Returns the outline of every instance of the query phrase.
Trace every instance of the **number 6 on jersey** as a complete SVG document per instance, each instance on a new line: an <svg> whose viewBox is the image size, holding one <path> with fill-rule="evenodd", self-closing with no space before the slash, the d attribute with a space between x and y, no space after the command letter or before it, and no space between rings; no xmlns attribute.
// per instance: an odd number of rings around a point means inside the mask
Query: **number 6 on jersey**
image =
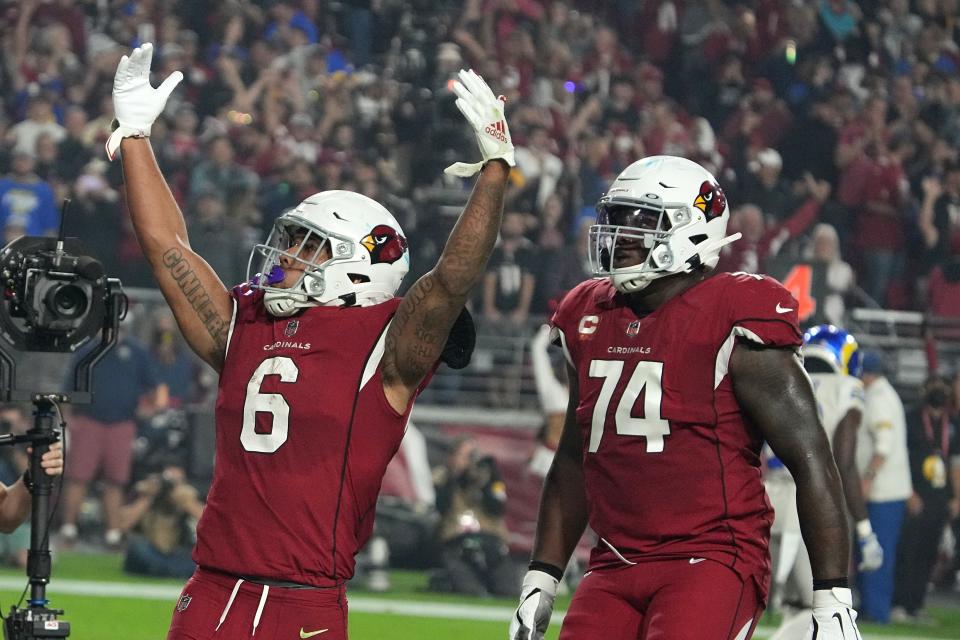
<svg viewBox="0 0 960 640"><path fill-rule="evenodd" d="M243 410L243 420L241 434L241 443L244 449L252 452L273 453L287 440L289 421L289 405L280 393L261 393L260 389L264 378L269 375L277 375L282 383L292 383L298 381L299 369L290 357L273 357L265 360L258 366L247 385L247 392ZM271 413L271 430L266 433L257 433L256 428L256 413Z"/></svg>
<svg viewBox="0 0 960 640"><path fill-rule="evenodd" d="M660 418L662 392L661 383L663 368L663 362L641 361L637 365L623 392L615 413L616 431L618 435L642 436L647 438L647 453L661 453L664 448L664 437L670 433L669 421ZM617 386L623 374L624 362L619 360L594 360L590 362L589 376L604 379L593 413L589 446L588 451L593 453L598 451L602 437L608 407ZM633 407L643 390L646 389L644 401L644 418L632 417Z"/></svg>

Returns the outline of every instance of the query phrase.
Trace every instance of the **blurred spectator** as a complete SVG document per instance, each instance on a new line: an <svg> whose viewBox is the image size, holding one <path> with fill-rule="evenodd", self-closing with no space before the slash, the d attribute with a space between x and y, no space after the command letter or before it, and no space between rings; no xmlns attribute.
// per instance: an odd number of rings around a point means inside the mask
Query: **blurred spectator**
<svg viewBox="0 0 960 640"><path fill-rule="evenodd" d="M842 173L837 193L838 200L853 212L856 244L864 269L864 288L873 299L882 305L886 304L888 291L892 282L902 275L905 230L904 207L908 186L902 164L903 160L911 150L909 141L903 137L897 137L888 144L882 139L868 142L862 155L848 164Z"/></svg>
<svg viewBox="0 0 960 640"><path fill-rule="evenodd" d="M168 405L168 388L161 383L147 350L121 327L121 334L116 345L100 360L94 370L92 383L93 399L89 405L73 405L68 422L67 439L71 464L67 466L60 536L62 544L71 545L78 540L77 522L81 507L91 483L99 476L103 481L101 492L105 530L104 540L109 549L118 550L122 540L121 507L131 472L132 447L136 433L137 408L142 395L152 394L152 409L159 410ZM84 355L83 351L77 354L67 371L64 388L72 388L74 371L77 360Z"/></svg>
<svg viewBox="0 0 960 640"><path fill-rule="evenodd" d="M723 126L721 138L725 141L734 156L767 148L776 148L780 140L789 129L792 118L792 114L781 99L777 97L772 84L768 78L758 77L753 82L751 91L738 107L727 119Z"/></svg>
<svg viewBox="0 0 960 640"><path fill-rule="evenodd" d="M443 570L432 577L432 589L476 596L494 595L503 597L514 592L519 577L508 555L506 526L503 518L507 494L494 458L480 454L476 441L468 436L456 441L444 466L436 471L434 477L437 499L437 507L440 517L438 536L442 544Z"/></svg>
<svg viewBox="0 0 960 640"><path fill-rule="evenodd" d="M715 129L721 127L739 106L748 90L748 85L744 71L744 65L741 57L732 53L724 57L713 76L708 80L709 84L702 89L708 93L703 102L703 112Z"/></svg>
<svg viewBox="0 0 960 640"><path fill-rule="evenodd" d="M829 184L824 181L817 181L807 175L806 180L807 200L781 223L767 227L763 211L755 204L744 204L735 210L731 218L731 231L743 233L743 238L723 248L717 268L718 271L742 271L750 273L763 273L768 267L768 261L779 253L786 242L799 236L815 221L822 204L830 194Z"/></svg>
<svg viewBox="0 0 960 640"><path fill-rule="evenodd" d="M542 281L540 288L543 292L541 297L548 302L541 310L549 309L549 301L554 301L578 284L593 275L590 260L589 230L596 219L591 216L582 216L575 221L572 246L568 245L543 261L543 268L541 272Z"/></svg>
<svg viewBox="0 0 960 640"><path fill-rule="evenodd" d="M181 409L193 402L199 402L210 389L204 387L205 380L201 373L201 363L184 344L172 314L167 312L160 312L155 315L150 341L150 353L153 358L159 379L168 389L168 407L175 409Z"/></svg>
<svg viewBox="0 0 960 640"><path fill-rule="evenodd" d="M526 228L526 215L518 211L507 211L504 215L501 230L500 242L495 249L489 261L482 285L482 307L484 317L489 321L495 323L505 319L515 327L523 327L530 312L530 306L535 288L536 258L536 249L524 235Z"/></svg>
<svg viewBox="0 0 960 640"><path fill-rule="evenodd" d="M510 201L509 207L529 209L540 209L555 191L559 179L563 171L563 164L552 148L553 144L546 127L536 126L530 131L525 144L517 146L516 151L517 166L514 170L517 176L510 176L519 184L519 188L506 196Z"/></svg>
<svg viewBox="0 0 960 640"><path fill-rule="evenodd" d="M277 0L269 4L269 15L272 19L267 25L263 34L266 39L275 43L290 46L298 41L296 32L300 32L307 42L312 44L317 42L318 36L317 27L304 12L297 7L297 3L287 0Z"/></svg>
<svg viewBox="0 0 960 640"><path fill-rule="evenodd" d="M942 180L934 176L927 177L922 181L923 196L918 223L926 249L924 262L930 267L945 266L952 255L960 255L960 162L954 162L948 166Z"/></svg>
<svg viewBox="0 0 960 640"><path fill-rule="evenodd" d="M855 287L855 273L849 264L842 259L840 252L840 244L837 232L830 224L822 223L816 225L811 233L807 259L825 271L825 292L819 302L817 313L826 321L840 327L844 322L846 310L846 299Z"/></svg>
<svg viewBox="0 0 960 640"><path fill-rule="evenodd" d="M860 8L850 0L821 0L818 4L818 13L820 21L826 28L826 33L832 40L838 44L855 35L862 14Z"/></svg>
<svg viewBox="0 0 960 640"><path fill-rule="evenodd" d="M66 133L64 129L56 120L51 100L46 96L41 94L31 99L27 111L27 118L11 127L7 135L12 139L15 151L31 154L36 154L36 142L40 135L47 134L51 136L54 142L58 142L65 137Z"/></svg>
<svg viewBox="0 0 960 640"><path fill-rule="evenodd" d="M60 184L58 149L58 145L49 134L45 133L37 137L35 156L35 171L40 178L50 183L56 189Z"/></svg>
<svg viewBox="0 0 960 640"><path fill-rule="evenodd" d="M44 181L34 172L36 161L32 151L16 150L11 163L11 173L0 179L0 224L3 228L5 244L22 235L39 236L55 236L58 229L59 216L54 200L54 194L50 184Z"/></svg>
<svg viewBox="0 0 960 640"><path fill-rule="evenodd" d="M899 396L886 377L881 354L877 352L866 352L863 358L862 379L865 389L865 413L857 443L857 459L872 527L884 552L883 565L875 571L857 573L861 598L860 613L864 618L876 623L887 624L890 620L890 610L893 597L895 569L901 529L906 511L906 500L913 494L908 451L904 408Z"/></svg>
<svg viewBox="0 0 960 640"><path fill-rule="evenodd" d="M85 166L92 157L92 152L88 144L84 139L84 131L87 125L87 116L85 110L78 106L73 106L67 110L65 118L65 136L59 141L58 148L56 173L64 180L70 182L77 179Z"/></svg>
<svg viewBox="0 0 960 640"><path fill-rule="evenodd" d="M842 118L840 110L835 103L835 97L829 93L813 95L805 111L800 114L783 140L782 148L790 151L784 159L783 175L793 180L800 179L805 172L811 172L815 178L825 180L832 185L836 185L838 176L835 155Z"/></svg>
<svg viewBox="0 0 960 640"><path fill-rule="evenodd" d="M191 105L185 104L178 109L174 118L172 129L163 152L164 157L168 160L181 163L188 167L199 152L199 143L197 132L199 121L197 114Z"/></svg>
<svg viewBox="0 0 960 640"><path fill-rule="evenodd" d="M191 556L195 540L195 529L204 507L197 489L190 484L183 469L176 466L168 466L149 475L135 484L133 500L123 506L120 512L121 530L129 536L123 562L123 570L131 574L162 577L188 578L196 568Z"/></svg>
<svg viewBox="0 0 960 640"><path fill-rule="evenodd" d="M191 245L230 286L240 283L245 277L249 254L247 249L251 244L241 220L229 217L227 211L228 201L214 190L194 192L195 198L190 217L191 221Z"/></svg>
<svg viewBox="0 0 960 640"><path fill-rule="evenodd" d="M316 162L320 151L320 146L313 138L315 127L313 120L309 114L300 112L295 114L290 118L289 127L280 129L277 134L278 143L287 148L294 158L306 161L312 164Z"/></svg>
<svg viewBox="0 0 960 640"><path fill-rule="evenodd" d="M932 375L922 384L920 405L907 414L907 438L913 494L907 499L907 514L897 555L895 587L891 620L895 622L924 622L930 619L924 610L930 579L945 526L955 514L957 493L960 489L960 438L949 414L950 387L947 380L937 375Z"/></svg>
<svg viewBox="0 0 960 640"><path fill-rule="evenodd" d="M783 163L780 153L770 147L757 152L754 160L749 163L749 172L744 182L743 192L737 199L742 202L755 204L762 210L769 224L776 224L787 219L794 208L794 198L790 183L780 175Z"/></svg>
<svg viewBox="0 0 960 640"><path fill-rule="evenodd" d="M205 150L207 155L193 169L190 179L190 193L197 197L205 194L216 198L228 208L256 189L258 179L252 172L234 163L235 153L230 139L225 136L217 136L208 142Z"/></svg>

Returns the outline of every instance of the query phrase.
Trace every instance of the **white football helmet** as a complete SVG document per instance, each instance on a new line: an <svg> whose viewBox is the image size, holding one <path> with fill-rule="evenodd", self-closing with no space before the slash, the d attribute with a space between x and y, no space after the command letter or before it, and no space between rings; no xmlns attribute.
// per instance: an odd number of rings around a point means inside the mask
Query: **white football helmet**
<svg viewBox="0 0 960 640"><path fill-rule="evenodd" d="M597 205L597 223L590 228L589 253L594 276L608 277L617 290L628 293L641 290L655 279L670 275L689 272L701 267L712 269L717 265L721 248L740 237L739 233L726 237L729 209L725 195L713 175L693 161L673 156L652 156L633 163L623 170ZM632 250L647 249L646 257L638 263L617 267L617 248Z"/></svg>
<svg viewBox="0 0 960 640"><path fill-rule="evenodd" d="M248 277L251 288L265 290L264 303L268 311L275 316L290 316L302 307L323 306L373 305L393 297L409 268L409 253L406 239L398 223L386 208L364 195L342 190L332 190L311 195L296 207L278 218L266 243L254 245L248 264ZM302 263L305 269L298 281L289 288L273 286L284 279L281 257ZM309 244L329 248L329 258L321 263L319 254L311 256L302 248Z"/></svg>

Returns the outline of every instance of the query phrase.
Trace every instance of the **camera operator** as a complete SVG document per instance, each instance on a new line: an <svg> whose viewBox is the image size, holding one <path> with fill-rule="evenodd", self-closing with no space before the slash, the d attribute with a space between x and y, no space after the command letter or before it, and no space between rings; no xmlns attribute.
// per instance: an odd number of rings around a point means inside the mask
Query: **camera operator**
<svg viewBox="0 0 960 640"><path fill-rule="evenodd" d="M433 589L479 596L490 595L507 596L515 590L519 577L509 558L507 543L507 531L504 519L506 500L505 487L494 459L479 452L476 441L468 436L456 442L446 464L435 473L437 508L440 514L439 537L442 544L443 571L432 580Z"/></svg>
<svg viewBox="0 0 960 640"><path fill-rule="evenodd" d="M30 528L27 522L31 506L31 497L27 486L30 480L27 471L29 467L29 450L6 446L0 448L0 534L0 562L7 563L22 568L26 567L30 538ZM0 407L0 434L21 434L26 432L28 428L27 419L23 411L18 407L11 405ZM63 472L63 458L62 443L56 442L42 458L42 466L48 475L55 476Z"/></svg>
<svg viewBox="0 0 960 640"><path fill-rule="evenodd" d="M124 571L134 574L164 577L189 578L196 566L191 558L192 547L195 541L195 527L204 507L196 488L189 483L181 466L167 466L162 472L152 473L134 485L135 498L121 509L121 528L129 537L123 565Z"/></svg>

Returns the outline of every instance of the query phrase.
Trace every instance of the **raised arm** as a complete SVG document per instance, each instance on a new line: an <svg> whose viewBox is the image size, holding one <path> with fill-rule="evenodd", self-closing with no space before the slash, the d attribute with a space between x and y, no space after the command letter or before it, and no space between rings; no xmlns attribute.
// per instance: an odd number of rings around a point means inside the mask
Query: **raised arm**
<svg viewBox="0 0 960 640"><path fill-rule="evenodd" d="M136 236L146 258L188 344L206 362L219 371L225 354L227 333L232 312L232 303L229 292L209 265L190 248L184 218L160 171L147 137L153 122L162 110L168 96L182 76L173 75L155 90L148 80L153 47L148 43L136 48L128 59L125 55L118 67L114 87L114 106L119 125L107 144L108 156L112 158L117 148L121 151L127 203Z"/></svg>
<svg viewBox="0 0 960 640"><path fill-rule="evenodd" d="M382 369L385 392L392 406L403 412L424 378L434 367L447 341L449 332L465 303L471 290L480 278L496 241L502 217L504 192L510 167L515 164L513 147L503 114L503 102L495 97L482 79L471 71L461 71L453 90L458 94L457 105L475 130L483 157L483 162L472 164L455 163L445 171L454 175L469 176L481 172L465 208L450 235L436 266L417 281L406 294L386 335Z"/></svg>

